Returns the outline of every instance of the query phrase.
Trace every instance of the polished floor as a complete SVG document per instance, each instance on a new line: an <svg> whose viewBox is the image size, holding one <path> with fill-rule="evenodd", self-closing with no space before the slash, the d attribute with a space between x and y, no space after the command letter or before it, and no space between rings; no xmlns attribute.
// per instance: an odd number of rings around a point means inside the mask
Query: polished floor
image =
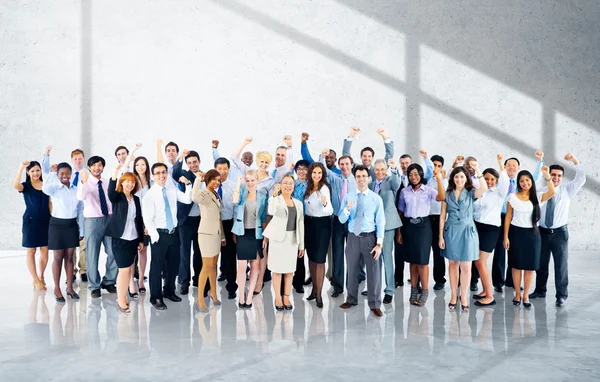
<svg viewBox="0 0 600 382"><path fill-rule="evenodd" d="M555 308L552 278L547 299L534 300L531 310L512 306L512 289L496 295L497 304L494 308L476 309L472 304L470 313L448 312L449 289L432 293L425 308L408 305L409 287L399 288L392 304L384 307L384 316L379 319L370 314L365 297L358 306L348 311L339 308L342 298L326 298L322 310L295 293L293 297L294 311L282 313L274 310L272 292L265 290L255 301L252 310L242 310L221 291L223 305L203 314L194 312L194 296L188 294L180 304L167 301L168 310L159 313L150 304L147 296L131 302L133 312L127 315L117 311L115 296L105 293L98 299L92 299L84 283L76 284L82 300L56 305L52 292L33 292L22 252L0 252L0 365L3 381L59 381L158 380L263 381L267 380L308 381L321 378L325 381L396 381L406 377L445 381L568 381L600 380L600 252L573 252L570 261L570 296L565 307ZM48 266L46 279L51 280L51 270Z"/></svg>

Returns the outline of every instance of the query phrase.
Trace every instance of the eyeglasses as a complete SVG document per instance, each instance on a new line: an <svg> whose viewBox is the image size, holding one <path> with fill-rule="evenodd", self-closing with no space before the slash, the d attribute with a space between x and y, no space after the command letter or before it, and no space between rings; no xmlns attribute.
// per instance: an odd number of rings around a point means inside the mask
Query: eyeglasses
<svg viewBox="0 0 600 382"><path fill-rule="evenodd" d="M153 175L163 175L167 174L167 171L163 171L165 170L162 171L154 172Z"/></svg>

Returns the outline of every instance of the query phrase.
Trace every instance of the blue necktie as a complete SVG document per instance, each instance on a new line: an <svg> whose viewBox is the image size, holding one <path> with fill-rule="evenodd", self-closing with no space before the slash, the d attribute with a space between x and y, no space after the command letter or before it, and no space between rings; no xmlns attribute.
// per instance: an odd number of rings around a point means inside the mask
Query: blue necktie
<svg viewBox="0 0 600 382"><path fill-rule="evenodd" d="M374 192L378 194L380 193L381 183L383 182L377 182L375 188L374 187Z"/></svg>
<svg viewBox="0 0 600 382"><path fill-rule="evenodd" d="M545 222L547 229L551 229L554 223L554 219L556 200L555 202L556 196L552 196L548 201L546 207L546 211Z"/></svg>
<svg viewBox="0 0 600 382"><path fill-rule="evenodd" d="M170 206L169 200L168 200L166 187L165 186L162 190L164 202L165 204L165 210L166 218L167 230L171 231L174 227L174 224Z"/></svg>
<svg viewBox="0 0 600 382"><path fill-rule="evenodd" d="M363 200L364 194L358 192L356 211L354 223L353 230L352 232L357 236L361 235L362 229L362 225L364 209L364 204Z"/></svg>
<svg viewBox="0 0 600 382"><path fill-rule="evenodd" d="M104 216L108 216L109 212L108 211L108 207L105 193L102 186L102 181L98 179L98 189L100 204L101 211Z"/></svg>
<svg viewBox="0 0 600 382"><path fill-rule="evenodd" d="M78 182L79 172L75 172L75 176L73 181L72 184L75 188L77 186Z"/></svg>
<svg viewBox="0 0 600 382"><path fill-rule="evenodd" d="M220 198L220 200L223 200L223 196L222 185L220 185L217 191L218 194Z"/></svg>
<svg viewBox="0 0 600 382"><path fill-rule="evenodd" d="M508 195L510 195L514 193L515 191L515 181L514 179L510 179L508 191Z"/></svg>
<svg viewBox="0 0 600 382"><path fill-rule="evenodd" d="M277 171L278 170L274 169L271 176L273 178L275 178Z"/></svg>

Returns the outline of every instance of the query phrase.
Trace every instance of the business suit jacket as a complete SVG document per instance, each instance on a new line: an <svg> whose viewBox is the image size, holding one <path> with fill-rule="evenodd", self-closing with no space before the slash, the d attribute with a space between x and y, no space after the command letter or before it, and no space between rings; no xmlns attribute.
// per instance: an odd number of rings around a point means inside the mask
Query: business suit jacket
<svg viewBox="0 0 600 382"><path fill-rule="evenodd" d="M108 197L112 204L112 215L111 215L105 231L105 235L115 238L119 238L123 235L126 223L128 213L129 203L124 193L118 192L116 190L117 180L110 179L108 187ZM133 199L135 204L136 210L135 224L139 242L143 244L144 238L144 228L141 205L139 197L133 195Z"/></svg>
<svg viewBox="0 0 600 382"><path fill-rule="evenodd" d="M188 170L182 170L183 161L177 160L173 167L172 176L181 191L185 193L185 184L179 182L179 178L183 176L190 181L193 186L196 179L195 174ZM177 212L178 226L182 226L189 214L191 210L193 205L192 203L188 204L182 203L178 201L177 204Z"/></svg>
<svg viewBox="0 0 600 382"><path fill-rule="evenodd" d="M222 241L225 239L221 217L222 204L217 195L213 192L207 189L200 189L200 183L203 183L198 179L196 179L192 193L192 200L199 204L202 218L201 217L198 233L212 235L219 235Z"/></svg>
<svg viewBox="0 0 600 382"><path fill-rule="evenodd" d="M288 207L282 195L275 197L271 197L268 202L268 214L272 216L271 220L264 231L263 236L268 238L273 241L278 242L283 242L285 238L288 216ZM304 214L302 202L292 198L297 211L296 220L296 238L299 250L304 250Z"/></svg>
<svg viewBox="0 0 600 382"><path fill-rule="evenodd" d="M382 181L380 188L379 195L382 199L385 213L385 230L395 229L402 226L402 223L398 211L396 203L397 197L401 184L401 180L397 170L395 174L393 171L391 176L386 176ZM374 192L377 182L376 180L369 183L369 189Z"/></svg>

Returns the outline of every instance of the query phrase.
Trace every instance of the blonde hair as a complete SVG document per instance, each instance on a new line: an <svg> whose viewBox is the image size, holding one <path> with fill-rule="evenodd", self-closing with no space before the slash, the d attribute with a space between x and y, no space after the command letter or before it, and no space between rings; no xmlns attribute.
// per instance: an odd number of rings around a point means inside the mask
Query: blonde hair
<svg viewBox="0 0 600 382"><path fill-rule="evenodd" d="M272 156L269 152L265 151L259 151L258 153L257 151L256 157L257 161L259 161L263 160L269 163L270 164L272 160Z"/></svg>
<svg viewBox="0 0 600 382"><path fill-rule="evenodd" d="M248 170L245 175L247 177L248 175L253 176L258 180L258 175L257 170L251 169L252 170Z"/></svg>

